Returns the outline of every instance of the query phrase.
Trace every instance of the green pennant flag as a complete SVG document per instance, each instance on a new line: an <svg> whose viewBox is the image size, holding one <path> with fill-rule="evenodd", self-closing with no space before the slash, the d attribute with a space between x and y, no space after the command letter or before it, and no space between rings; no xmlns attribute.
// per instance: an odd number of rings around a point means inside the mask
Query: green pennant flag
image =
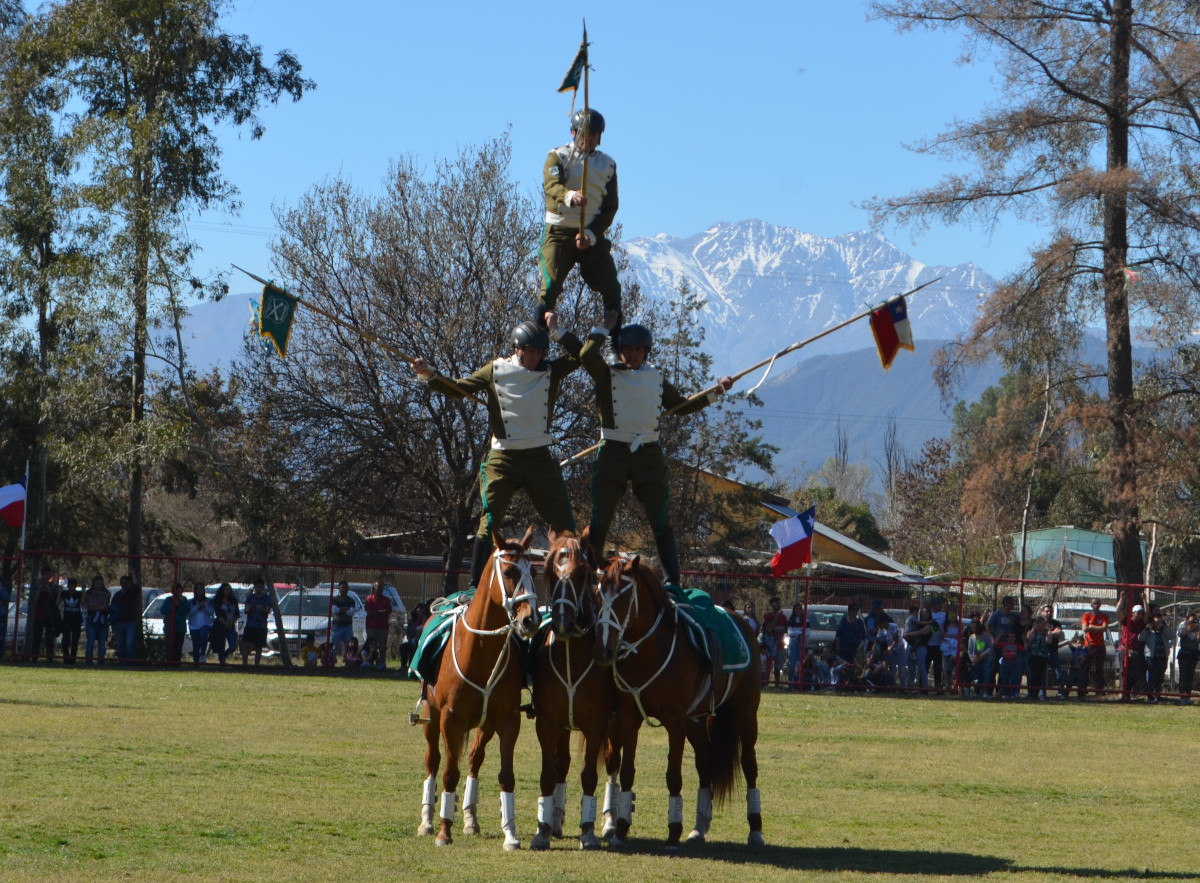
<svg viewBox="0 0 1200 883"><path fill-rule="evenodd" d="M588 63L587 36L585 25L582 41L575 57L557 92L562 93L568 91L576 92L582 83L584 71Z"/></svg>
<svg viewBox="0 0 1200 883"><path fill-rule="evenodd" d="M264 286L257 331L260 337L271 342L281 358L286 358L288 341L298 299L268 283Z"/></svg>

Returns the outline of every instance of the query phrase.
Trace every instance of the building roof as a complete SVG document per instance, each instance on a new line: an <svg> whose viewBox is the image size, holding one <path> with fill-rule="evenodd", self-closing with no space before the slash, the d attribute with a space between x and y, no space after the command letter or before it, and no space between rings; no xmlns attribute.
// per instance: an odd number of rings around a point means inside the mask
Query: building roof
<svg viewBox="0 0 1200 883"><path fill-rule="evenodd" d="M1026 577L1030 579L1064 580L1069 582L1095 584L1114 583L1113 542L1110 534L1065 526L1028 531L1026 535ZM1020 532L1012 534L1014 558L1020 557L1021 536ZM1147 551L1143 540L1142 545L1143 557Z"/></svg>

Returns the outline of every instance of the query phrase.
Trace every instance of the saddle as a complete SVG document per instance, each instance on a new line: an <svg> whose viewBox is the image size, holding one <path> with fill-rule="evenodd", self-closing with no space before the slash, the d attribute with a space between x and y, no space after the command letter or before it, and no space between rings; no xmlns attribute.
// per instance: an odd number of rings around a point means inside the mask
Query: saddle
<svg viewBox="0 0 1200 883"><path fill-rule="evenodd" d="M709 593L696 589L678 589L669 586L668 591L685 625L689 643L711 666L715 673L733 673L743 671L749 668L753 660L752 651L741 630L725 608L715 605Z"/></svg>
<svg viewBox="0 0 1200 883"><path fill-rule="evenodd" d="M430 605L431 614L422 631L409 666L409 675L418 679L429 686L436 683L442 657L451 632L453 621L464 610L474 596L475 589L468 589L432 601Z"/></svg>

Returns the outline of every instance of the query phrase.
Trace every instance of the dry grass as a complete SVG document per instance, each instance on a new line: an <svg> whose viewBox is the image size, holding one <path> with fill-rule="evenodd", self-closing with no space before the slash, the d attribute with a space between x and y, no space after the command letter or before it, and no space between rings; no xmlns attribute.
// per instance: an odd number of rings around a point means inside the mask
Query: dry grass
<svg viewBox="0 0 1200 883"><path fill-rule="evenodd" d="M484 766L482 835L436 850L430 838L416 838L424 745L420 731L406 724L418 687L400 680L214 671L149 672L8 666L0 669L0 738L5 750L0 785L0 881L124 880L531 879L562 873L573 880L742 878L758 880L882 880L999 875L1006 881L1093 878L1200 879L1193 851L1200 800L1192 771L1197 720L1196 709L1077 703L996 703L771 693L764 697L759 753L767 849L748 849L741 796L717 812L709 844L674 860L659 855L666 814L663 733L643 729L633 847L625 855L581 854L569 838L546 854L500 852L494 754ZM524 840L534 831L538 762L533 727L527 722L518 750L518 816ZM568 821L574 822L579 788L571 782ZM689 805L694 780L685 769Z"/></svg>

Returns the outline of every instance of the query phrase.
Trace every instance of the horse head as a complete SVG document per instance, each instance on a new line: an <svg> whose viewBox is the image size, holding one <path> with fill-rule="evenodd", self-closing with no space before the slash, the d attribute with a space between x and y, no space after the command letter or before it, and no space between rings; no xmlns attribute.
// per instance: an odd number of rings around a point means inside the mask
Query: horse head
<svg viewBox="0 0 1200 883"><path fill-rule="evenodd" d="M507 614L509 623L517 632L520 637L528 639L535 633L540 623L536 593L528 550L532 542L533 530L531 525L520 540L505 540L497 534L493 536L495 548L490 576L487 581L491 602L502 606Z"/></svg>
<svg viewBox="0 0 1200 883"><path fill-rule="evenodd" d="M551 628L559 638L577 637L584 634L595 622L595 599L591 586L594 567L589 539L589 529L585 528L582 537L577 538L569 532L558 534L551 530L549 534L550 548L546 558L544 575L547 602L551 612Z"/></svg>
<svg viewBox="0 0 1200 883"><path fill-rule="evenodd" d="M628 651L629 646L625 638L625 633L631 623L639 614L639 590L638 581L643 569L638 555L628 559L618 555L611 558L605 563L594 591L597 609L593 657L600 665L611 666Z"/></svg>

